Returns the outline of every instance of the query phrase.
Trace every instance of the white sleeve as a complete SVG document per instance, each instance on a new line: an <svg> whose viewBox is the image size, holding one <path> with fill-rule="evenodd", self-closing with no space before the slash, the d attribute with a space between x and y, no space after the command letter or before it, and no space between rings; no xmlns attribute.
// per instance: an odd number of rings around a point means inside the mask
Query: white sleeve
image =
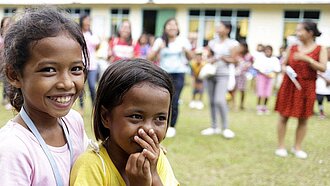
<svg viewBox="0 0 330 186"><path fill-rule="evenodd" d="M190 50L192 49L192 46L188 39L183 39L183 44L185 49Z"/></svg>
<svg viewBox="0 0 330 186"><path fill-rule="evenodd" d="M161 46L163 42L163 39L161 38L157 38L154 43L152 47L152 51L156 51L159 50L159 49Z"/></svg>
<svg viewBox="0 0 330 186"><path fill-rule="evenodd" d="M236 40L232 39L231 46L230 45L231 49L232 49L237 46L239 46L239 42Z"/></svg>
<svg viewBox="0 0 330 186"><path fill-rule="evenodd" d="M208 43L209 48L212 50L213 50L214 45L215 41L214 40L210 40Z"/></svg>
<svg viewBox="0 0 330 186"><path fill-rule="evenodd" d="M280 72L281 70L281 65L279 60L277 59L279 58L273 57L273 62L274 60L273 64L274 62L274 71L276 72Z"/></svg>

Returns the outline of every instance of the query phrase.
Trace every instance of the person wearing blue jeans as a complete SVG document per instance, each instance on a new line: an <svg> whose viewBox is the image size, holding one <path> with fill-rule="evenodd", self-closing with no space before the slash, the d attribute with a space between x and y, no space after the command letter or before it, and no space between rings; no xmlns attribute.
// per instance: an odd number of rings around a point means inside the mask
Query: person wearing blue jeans
<svg viewBox="0 0 330 186"><path fill-rule="evenodd" d="M154 61L158 55L159 57L159 64L162 69L169 73L172 78L174 84L174 88L175 93L173 98L172 109L172 116L170 126L167 131L166 137L174 137L176 134L176 130L175 128L178 116L178 108L179 98L184 85L184 77L185 73L189 70L188 64L188 60L192 59L194 54L191 50L191 44L187 38L178 37L179 35L179 31L177 21L173 18L169 18L165 23L162 37L156 39L150 52L147 59Z"/></svg>
<svg viewBox="0 0 330 186"><path fill-rule="evenodd" d="M88 71L87 83L88 83L90 95L92 103L93 106L94 104L96 91L95 89L97 81L98 69L98 63L96 55L96 52L100 45L100 41L98 37L94 34L92 32L90 27L91 23L90 16L87 14L81 16L79 21L80 27L83 33L87 46L87 47L89 54L90 59L90 63ZM83 114L84 110L84 102L83 97L84 99L84 95L83 93L79 96L80 106L80 113Z"/></svg>
<svg viewBox="0 0 330 186"><path fill-rule="evenodd" d="M176 128L175 127L177 121L179 110L179 103L180 95L184 86L184 82L185 80L184 78L185 74L183 73L170 73L169 75L171 76L174 86L174 90L175 90L173 99L172 108L172 115L170 123L170 127Z"/></svg>

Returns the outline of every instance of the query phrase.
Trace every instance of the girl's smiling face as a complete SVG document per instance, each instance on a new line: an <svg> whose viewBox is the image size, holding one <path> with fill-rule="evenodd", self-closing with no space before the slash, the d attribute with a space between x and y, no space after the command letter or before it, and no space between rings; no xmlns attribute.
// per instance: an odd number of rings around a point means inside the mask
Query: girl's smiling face
<svg viewBox="0 0 330 186"><path fill-rule="evenodd" d="M123 97L123 102L114 108L110 113L104 109L102 114L104 119L103 125L110 130L109 145L108 149L115 151L127 156L133 153L141 152L143 148L134 141L134 136L138 136L138 130L142 129L147 132L151 129L154 130L160 143L164 138L166 133L169 117L170 99L170 95L167 89L145 82L142 82L129 89Z"/></svg>
<svg viewBox="0 0 330 186"><path fill-rule="evenodd" d="M178 34L179 31L178 26L176 20L170 20L165 26L165 31L167 34L169 38L175 38Z"/></svg>
<svg viewBox="0 0 330 186"><path fill-rule="evenodd" d="M220 36L228 36L229 32L230 32L229 28L227 28L222 22L217 26L216 31L219 35Z"/></svg>
<svg viewBox="0 0 330 186"><path fill-rule="evenodd" d="M18 75L18 80L15 86L21 89L24 99L24 106L31 115L50 117L61 117L66 115L69 111L82 90L84 85L84 66L82 60L82 50L79 44L68 35L66 33L62 33L57 36L44 38L34 43L29 46L30 55L23 69L22 75Z"/></svg>
<svg viewBox="0 0 330 186"><path fill-rule="evenodd" d="M121 25L119 30L120 36L120 37L125 38L125 39L129 37L131 33L131 26L129 22L128 21L124 21Z"/></svg>

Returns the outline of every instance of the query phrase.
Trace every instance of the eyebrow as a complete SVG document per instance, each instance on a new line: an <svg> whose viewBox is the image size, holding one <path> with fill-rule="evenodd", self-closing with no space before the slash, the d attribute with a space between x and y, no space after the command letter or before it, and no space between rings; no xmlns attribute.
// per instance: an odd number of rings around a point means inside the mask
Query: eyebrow
<svg viewBox="0 0 330 186"><path fill-rule="evenodd" d="M125 111L132 112L144 113L145 112L141 109L135 108L131 108L133 109L128 109ZM159 112L154 115L168 115L168 114L167 110L166 112Z"/></svg>
<svg viewBox="0 0 330 186"><path fill-rule="evenodd" d="M40 61L42 62L38 63L37 67L39 67L45 65L54 65L61 64L61 63L53 61ZM71 63L76 64L84 64L82 60L78 61L74 61Z"/></svg>

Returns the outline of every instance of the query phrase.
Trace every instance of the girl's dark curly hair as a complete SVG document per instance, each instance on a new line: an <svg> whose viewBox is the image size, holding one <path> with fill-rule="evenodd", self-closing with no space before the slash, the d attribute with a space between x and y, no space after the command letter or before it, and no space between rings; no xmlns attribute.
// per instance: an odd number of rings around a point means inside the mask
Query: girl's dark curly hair
<svg viewBox="0 0 330 186"><path fill-rule="evenodd" d="M89 63L89 58L86 43L83 35L79 26L70 16L67 12L58 8L51 6L39 6L41 7L28 8L21 14L14 15L14 22L6 32L4 40L4 50L3 57L5 64L5 68L4 68L6 76L8 77L7 72L9 68L13 69L18 74L23 75L22 73L26 63L30 57L30 48L43 38L51 37L55 37L62 33L66 33L73 39L78 42L81 47L85 69L84 71L86 80ZM13 107L18 111L20 110L24 102L21 90L10 85L7 94Z"/></svg>

